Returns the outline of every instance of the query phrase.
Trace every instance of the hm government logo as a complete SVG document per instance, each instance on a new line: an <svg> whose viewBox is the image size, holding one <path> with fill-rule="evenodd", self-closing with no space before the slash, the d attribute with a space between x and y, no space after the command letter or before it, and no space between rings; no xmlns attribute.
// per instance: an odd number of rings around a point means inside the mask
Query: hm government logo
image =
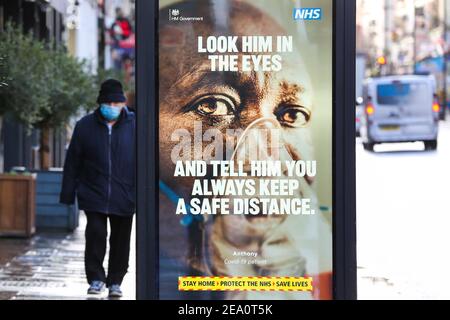
<svg viewBox="0 0 450 320"><path fill-rule="evenodd" d="M169 9L169 21L175 21L179 19L180 11L177 9Z"/></svg>
<svg viewBox="0 0 450 320"><path fill-rule="evenodd" d="M168 19L170 20L168 21L177 21L181 22L186 21L203 21L203 17L187 17L182 15L179 9L169 9L168 11L169 15Z"/></svg>
<svg viewBox="0 0 450 320"><path fill-rule="evenodd" d="M322 9L320 8L294 8L293 12L293 16L294 20L298 20L309 21L307 20L313 21L317 21L322 19Z"/></svg>

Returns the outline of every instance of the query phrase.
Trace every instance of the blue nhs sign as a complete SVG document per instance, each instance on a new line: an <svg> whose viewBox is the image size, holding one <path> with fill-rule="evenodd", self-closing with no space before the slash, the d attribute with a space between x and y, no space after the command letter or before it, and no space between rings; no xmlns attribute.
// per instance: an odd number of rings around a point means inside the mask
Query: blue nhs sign
<svg viewBox="0 0 450 320"><path fill-rule="evenodd" d="M322 9L320 8L294 8L293 14L294 20L321 20L322 18Z"/></svg>

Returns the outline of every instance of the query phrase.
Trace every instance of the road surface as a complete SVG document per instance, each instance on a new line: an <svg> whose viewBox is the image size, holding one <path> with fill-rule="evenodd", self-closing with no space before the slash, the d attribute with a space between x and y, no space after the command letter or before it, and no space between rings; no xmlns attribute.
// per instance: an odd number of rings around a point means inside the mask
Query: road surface
<svg viewBox="0 0 450 320"><path fill-rule="evenodd" d="M358 242L358 299L450 299L450 239L450 121L441 123L438 151L434 152L424 152L422 143L386 145L375 146L377 152L371 153L363 150L361 143L357 140L357 220Z"/></svg>

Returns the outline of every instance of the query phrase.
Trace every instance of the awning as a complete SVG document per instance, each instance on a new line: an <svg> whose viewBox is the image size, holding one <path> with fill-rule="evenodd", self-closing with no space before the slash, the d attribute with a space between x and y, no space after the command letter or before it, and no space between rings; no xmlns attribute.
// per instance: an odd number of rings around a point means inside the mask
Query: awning
<svg viewBox="0 0 450 320"><path fill-rule="evenodd" d="M66 14L67 10L67 8L69 4L67 0L50 0L50 3L53 8L60 13L64 15Z"/></svg>

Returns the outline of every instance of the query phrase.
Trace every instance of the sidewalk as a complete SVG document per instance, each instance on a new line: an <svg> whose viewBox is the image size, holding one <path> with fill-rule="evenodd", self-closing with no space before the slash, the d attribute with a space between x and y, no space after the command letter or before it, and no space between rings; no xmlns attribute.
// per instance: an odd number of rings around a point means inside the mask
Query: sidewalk
<svg viewBox="0 0 450 320"><path fill-rule="evenodd" d="M0 238L0 300L8 299L25 300L100 300L107 299L107 292L99 296L88 296L86 292L88 287L86 281L84 271L84 233L86 222L83 212L80 216L80 227L73 233L38 233L31 239L8 239ZM133 228L129 273L125 277L122 287L124 294L123 300L135 300L135 228ZM104 262L107 269L107 255Z"/></svg>

